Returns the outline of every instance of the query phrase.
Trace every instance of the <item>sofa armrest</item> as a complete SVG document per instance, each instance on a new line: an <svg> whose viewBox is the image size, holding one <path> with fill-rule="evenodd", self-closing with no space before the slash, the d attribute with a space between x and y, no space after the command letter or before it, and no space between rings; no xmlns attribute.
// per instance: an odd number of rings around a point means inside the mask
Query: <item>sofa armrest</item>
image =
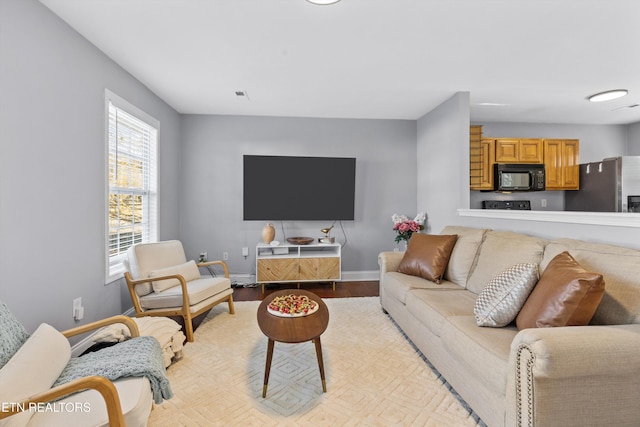
<svg viewBox="0 0 640 427"><path fill-rule="evenodd" d="M380 267L380 275L382 276L385 272L392 271L397 271L399 265L403 257L405 252L385 251L387 252L381 252L378 257L378 263Z"/></svg>
<svg viewBox="0 0 640 427"><path fill-rule="evenodd" d="M112 382L101 376L90 376L84 377L56 387L28 398L23 401L12 404L2 408L0 412L0 419L3 419L29 409L29 408L55 400L73 393L89 389L97 390L102 396L105 402L110 427L125 427L125 424L119 397L116 387ZM65 417L62 413L60 416Z"/></svg>
<svg viewBox="0 0 640 427"><path fill-rule="evenodd" d="M637 404L640 399L640 357L640 324L624 325L522 329L516 336L511 345L507 386L507 425L521 426L570 425L640 425L640 408Z"/></svg>

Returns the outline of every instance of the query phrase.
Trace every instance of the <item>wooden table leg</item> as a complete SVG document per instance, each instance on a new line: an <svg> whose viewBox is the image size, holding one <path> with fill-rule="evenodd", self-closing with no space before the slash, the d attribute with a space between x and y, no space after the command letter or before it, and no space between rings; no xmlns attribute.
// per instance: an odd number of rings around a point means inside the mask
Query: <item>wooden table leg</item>
<svg viewBox="0 0 640 427"><path fill-rule="evenodd" d="M321 344L320 337L318 337L313 340L315 345L317 356L320 373L322 384L323 392L326 392L326 384L325 377L323 360Z"/></svg>
<svg viewBox="0 0 640 427"><path fill-rule="evenodd" d="M270 339L268 341L268 345L266 362L264 379L263 384L263 390L262 397L265 398L267 390L268 382L272 360L274 347L274 340Z"/></svg>

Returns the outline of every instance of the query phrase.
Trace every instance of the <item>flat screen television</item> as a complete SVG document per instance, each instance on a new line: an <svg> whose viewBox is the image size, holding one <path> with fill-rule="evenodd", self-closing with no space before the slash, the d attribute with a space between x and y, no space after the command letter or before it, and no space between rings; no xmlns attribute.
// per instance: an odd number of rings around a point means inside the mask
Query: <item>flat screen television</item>
<svg viewBox="0 0 640 427"><path fill-rule="evenodd" d="M354 211L356 158L275 156L261 155L244 155L243 166L243 220L354 220Z"/></svg>

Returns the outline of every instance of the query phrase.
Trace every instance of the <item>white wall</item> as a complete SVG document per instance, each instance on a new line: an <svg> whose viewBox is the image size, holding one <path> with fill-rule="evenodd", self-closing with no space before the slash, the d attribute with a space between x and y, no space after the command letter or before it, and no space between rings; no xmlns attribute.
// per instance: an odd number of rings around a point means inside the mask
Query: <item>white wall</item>
<svg viewBox="0 0 640 427"><path fill-rule="evenodd" d="M181 216L181 238L190 257L195 257L202 251L207 251L210 259L221 259L223 251L229 252L229 269L236 274L255 274L255 246L260 240L261 231L266 221L244 221L242 217L243 154L305 156L356 157L356 182L355 221L342 221L348 241L343 250L343 272L378 270L377 256L380 251L392 249L395 235L392 229L391 215L396 212L414 216L416 209L416 121L390 120L366 120L187 115L183 119L183 200ZM300 236L321 237L320 229L332 224L326 221L285 221L283 225L287 237ZM264 191L278 191L278 184L264 176ZM346 241L337 223L332 233L341 244ZM276 240L284 241L280 222L276 226ZM250 247L250 256L245 260L241 255L242 246ZM309 173L331 173L331 171L309 171Z"/></svg>
<svg viewBox="0 0 640 427"><path fill-rule="evenodd" d="M179 226L179 199L178 184L180 156L180 117L177 113L68 26L36 0L1 0L0 6L0 126L2 130L0 152L0 228L2 235L0 249L0 297L30 332L43 321L62 329L126 311L132 304L121 281L104 286L105 227L105 132L104 92L105 86L160 121L160 236L166 238L177 237ZM85 309L85 319L76 323L72 318L72 299L82 296Z"/></svg>

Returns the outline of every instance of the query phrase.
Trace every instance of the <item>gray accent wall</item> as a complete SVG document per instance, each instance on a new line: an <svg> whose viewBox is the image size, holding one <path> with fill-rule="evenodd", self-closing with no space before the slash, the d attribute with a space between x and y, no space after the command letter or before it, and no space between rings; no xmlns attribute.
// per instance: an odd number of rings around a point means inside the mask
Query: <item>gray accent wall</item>
<svg viewBox="0 0 640 427"><path fill-rule="evenodd" d="M418 184L417 203L419 210L425 210L429 218L429 232L438 233L446 225L454 223L458 207L469 207L469 183L468 179L469 161L469 92L459 92L439 106L419 119L417 123L417 149L418 167L417 178Z"/></svg>
<svg viewBox="0 0 640 427"><path fill-rule="evenodd" d="M177 239L179 228L180 116L171 108L36 0L1 0L0 5L0 136L0 228L2 235L0 249L0 297L31 333L43 321L59 329L65 329L126 311L132 306L122 280L105 286L105 127L104 92L107 88L162 122L159 139L160 197L160 237ZM81 296L86 316L78 323L72 319L72 300Z"/></svg>
<svg viewBox="0 0 640 427"><path fill-rule="evenodd" d="M243 154L266 155L348 157L356 157L355 221L342 221L342 228L338 222L332 232L337 242L344 244L342 266L343 272L378 271L377 256L380 251L393 249L394 233L392 229L391 215L396 212L411 216L416 214L416 121L396 120L374 120L187 115L183 119L183 165L181 223L180 234L188 257L197 257L202 250L208 252L208 259L222 259L223 253L228 252L230 273L240 275L255 274L255 247L261 240L261 230L268 221L243 221ZM275 221L276 239L284 243L286 237L302 236L321 237L320 229L331 225L331 221ZM265 192L278 192L278 183L266 175L260 183ZM330 174L332 170L309 170L314 174ZM242 255L241 247L249 247L249 256L245 259ZM317 194L318 198L324 198L331 204L331 194Z"/></svg>
<svg viewBox="0 0 640 427"><path fill-rule="evenodd" d="M640 122L628 125L628 136L627 155L640 155Z"/></svg>

